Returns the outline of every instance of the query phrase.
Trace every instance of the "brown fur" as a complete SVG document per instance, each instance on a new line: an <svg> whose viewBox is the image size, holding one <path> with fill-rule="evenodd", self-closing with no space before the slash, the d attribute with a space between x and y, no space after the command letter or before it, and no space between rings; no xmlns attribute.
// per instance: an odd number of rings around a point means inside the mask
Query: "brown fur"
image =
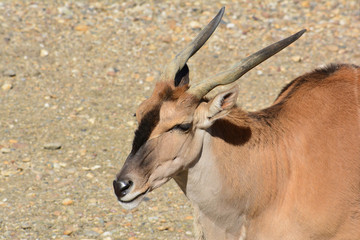
<svg viewBox="0 0 360 240"><path fill-rule="evenodd" d="M297 78L284 88L272 106L259 111L250 113L236 107L229 109L236 101L234 90L219 95L209 101L200 101L186 92L188 86L176 87L171 83L162 82L157 84L152 96L138 107L137 116L140 124L154 106L159 106L158 121L151 128L151 132L137 153L129 156L123 169L118 175L118 179L131 179L135 183L129 194L123 200L129 201L130 197L138 196L158 187L173 177L195 207L197 215L196 220L199 224L199 239L292 239L360 239L360 72L358 66L342 64L316 70ZM175 127L184 123L192 123L192 128L187 130Z"/></svg>
<svg viewBox="0 0 360 240"><path fill-rule="evenodd" d="M260 231L262 235L253 239L360 239L360 230L354 230L360 226L360 106L360 100L358 96L360 88L360 72L357 72L358 67L347 65L335 65L330 68L334 71L317 70L296 79L285 88L271 107L254 113L249 113L247 118L242 110L235 109L223 120L211 128L213 137L221 133L225 136L213 140L213 151L219 161L219 168L224 179L231 188L231 195L235 198L229 200L235 204L241 196L246 196L250 209L238 209L248 214L252 220L248 222L248 236L258 236ZM237 129L241 126L251 126L245 133ZM236 140L237 136L244 141ZM294 231L292 236L288 231ZM243 156L238 158L233 156Z"/></svg>

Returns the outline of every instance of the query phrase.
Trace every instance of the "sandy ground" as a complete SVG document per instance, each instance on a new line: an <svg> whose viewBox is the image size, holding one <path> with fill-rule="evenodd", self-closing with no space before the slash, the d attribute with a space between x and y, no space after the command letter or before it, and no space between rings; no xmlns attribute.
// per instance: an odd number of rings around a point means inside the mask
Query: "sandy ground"
<svg viewBox="0 0 360 240"><path fill-rule="evenodd" d="M144 202L137 209L130 211L123 210L118 204L112 190L112 180L121 167L130 149L136 122L133 115L138 105L150 94L164 64L187 44L223 5L227 8L222 22L212 38L189 62L192 82L196 82L231 65L245 56L304 28L309 30L300 40L237 81L240 87L239 105L248 110L255 110L270 105L283 85L297 76L324 64L341 62L360 64L360 4L358 0L350 1L200 1L29 1L9 1L0 1L0 229L0 239L193 239L193 218L190 204L175 183L171 182L149 194Z"/></svg>

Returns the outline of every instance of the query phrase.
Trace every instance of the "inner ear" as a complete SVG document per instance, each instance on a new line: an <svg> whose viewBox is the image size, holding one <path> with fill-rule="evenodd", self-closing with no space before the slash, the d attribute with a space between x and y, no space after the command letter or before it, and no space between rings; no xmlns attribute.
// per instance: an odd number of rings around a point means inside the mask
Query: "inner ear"
<svg viewBox="0 0 360 240"><path fill-rule="evenodd" d="M175 87L180 87L189 84L189 69L186 63L183 68L177 72L176 77L175 75L174 83Z"/></svg>

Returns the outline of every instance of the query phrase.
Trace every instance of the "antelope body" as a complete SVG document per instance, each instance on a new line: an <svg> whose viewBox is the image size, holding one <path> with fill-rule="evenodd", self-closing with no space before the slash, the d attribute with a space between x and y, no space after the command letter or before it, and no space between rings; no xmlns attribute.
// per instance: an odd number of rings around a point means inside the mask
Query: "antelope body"
<svg viewBox="0 0 360 240"><path fill-rule="evenodd" d="M199 239L349 239L360 239L360 67L353 65L332 65L306 74L295 79L284 88L271 107L255 112L247 112L235 106L238 93L236 85L208 100L204 96L215 87L233 82L258 64L287 46L300 37L303 31L261 50L230 69L214 76L198 85L190 86L186 62L207 40L220 22L224 8L218 14L190 45L181 52L166 68L151 97L139 105L136 115L140 127L136 130L132 150L113 184L119 203L125 208L130 209L136 207L147 193L173 178L194 206Z"/></svg>

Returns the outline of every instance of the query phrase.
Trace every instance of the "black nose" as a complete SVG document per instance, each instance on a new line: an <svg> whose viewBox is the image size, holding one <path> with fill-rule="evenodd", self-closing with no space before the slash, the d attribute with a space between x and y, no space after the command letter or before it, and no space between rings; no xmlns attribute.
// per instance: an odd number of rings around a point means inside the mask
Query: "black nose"
<svg viewBox="0 0 360 240"><path fill-rule="evenodd" d="M116 195L119 199L123 197L128 193L130 188L133 184L134 183L130 180L117 180L119 181L114 180L113 183L114 190Z"/></svg>

